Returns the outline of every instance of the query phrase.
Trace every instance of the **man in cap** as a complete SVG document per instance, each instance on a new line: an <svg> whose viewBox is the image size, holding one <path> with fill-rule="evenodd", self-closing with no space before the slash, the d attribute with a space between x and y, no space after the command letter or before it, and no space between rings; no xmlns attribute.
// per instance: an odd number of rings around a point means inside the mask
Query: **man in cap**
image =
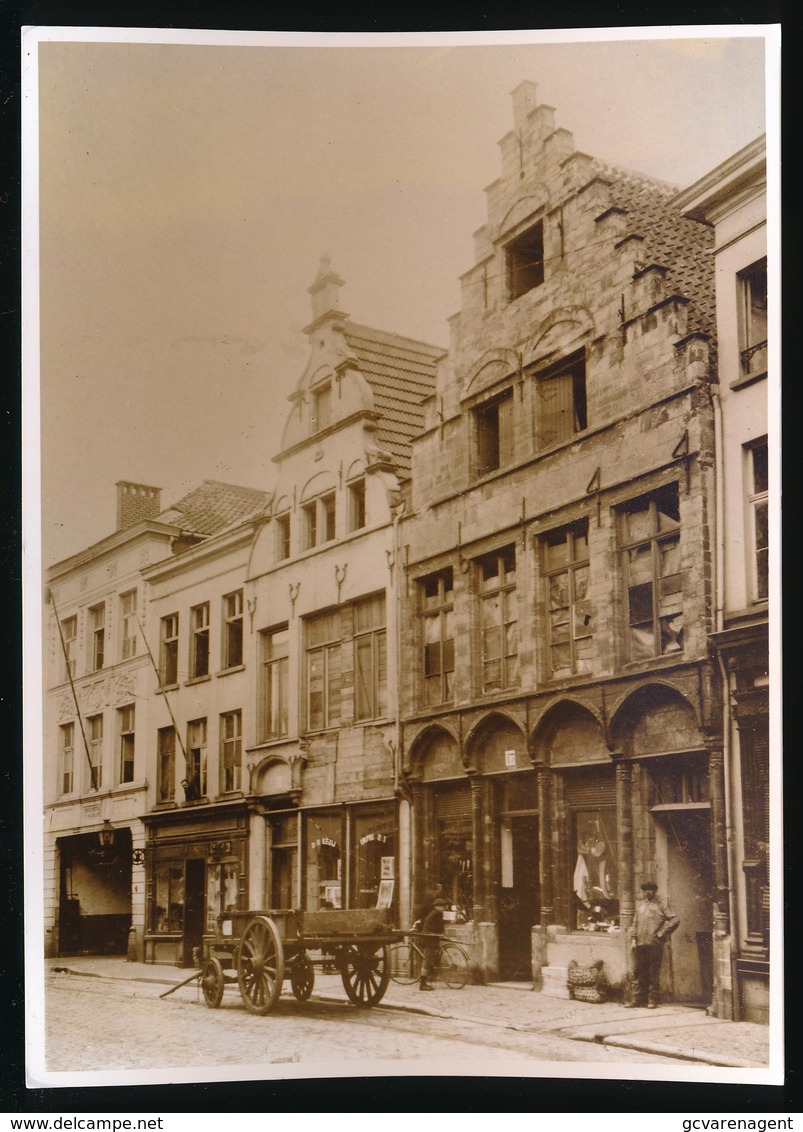
<svg viewBox="0 0 803 1132"><path fill-rule="evenodd" d="M658 1002L663 944L679 924L679 918L657 897L657 884L649 880L641 884L642 897L636 907L631 933L633 993L630 1001L624 1004L629 1008L646 1004L648 1008L655 1008Z"/></svg>
<svg viewBox="0 0 803 1132"><path fill-rule="evenodd" d="M444 926L443 912L448 907L448 903L440 891L436 891L421 911L421 931L427 934L422 941L422 950L423 958L419 985L419 989L423 991L430 991L435 989L428 980L437 971L440 948L440 940L436 937L443 934Z"/></svg>

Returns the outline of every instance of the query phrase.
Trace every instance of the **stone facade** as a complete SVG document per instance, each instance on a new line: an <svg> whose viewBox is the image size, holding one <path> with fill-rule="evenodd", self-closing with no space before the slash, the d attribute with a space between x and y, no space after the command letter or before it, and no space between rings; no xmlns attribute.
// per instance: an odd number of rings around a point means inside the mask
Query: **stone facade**
<svg viewBox="0 0 803 1132"><path fill-rule="evenodd" d="M413 884L417 896L434 884L445 885L459 916L495 939L476 963L482 978L519 978L588 951L590 939L609 956L611 981L623 987L627 963L627 932L640 880L654 878L677 907L684 925L673 941L672 994L687 1001L712 1001L712 928L728 885L717 835L724 820L721 762L711 761L720 710L707 646L711 623L714 432L710 233L671 207L672 189L606 166L579 152L526 82L514 92L514 130L502 140L502 176L488 188L488 221L475 236L476 264L462 277L462 308L451 320L452 341L413 452L412 507L403 525L408 581L402 627L402 708L404 769L413 797Z"/></svg>

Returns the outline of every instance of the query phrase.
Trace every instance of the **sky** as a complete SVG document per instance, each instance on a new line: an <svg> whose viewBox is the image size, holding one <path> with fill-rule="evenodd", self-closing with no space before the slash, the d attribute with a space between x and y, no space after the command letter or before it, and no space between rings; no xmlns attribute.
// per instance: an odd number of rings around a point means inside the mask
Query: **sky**
<svg viewBox="0 0 803 1132"><path fill-rule="evenodd" d="M323 254L343 279L342 306L354 321L448 347L448 318L459 309L459 276L473 264L473 234L485 220L485 189L501 172L498 140L513 127L511 92L524 79L538 83L538 100L556 108L556 125L572 132L578 150L686 187L765 130L765 45L760 29L673 29L674 38L626 39L633 31L585 42L534 42L536 33L468 39L449 36L383 37L380 45L343 46L344 37L226 37L226 44L145 42L82 42L37 29L38 71L29 72L26 179L28 268L24 335L27 480L30 489L41 473L41 560L45 567L89 546L115 530L115 482L123 479L160 487L164 508L207 478L271 490L289 396L306 366L311 286Z"/></svg>

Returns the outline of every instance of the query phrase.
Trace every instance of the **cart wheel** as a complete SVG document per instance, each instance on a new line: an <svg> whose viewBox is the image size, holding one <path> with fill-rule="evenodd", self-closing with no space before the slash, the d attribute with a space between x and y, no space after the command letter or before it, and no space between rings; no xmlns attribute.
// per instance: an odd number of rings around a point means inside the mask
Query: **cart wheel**
<svg viewBox="0 0 803 1132"><path fill-rule="evenodd" d="M410 985L420 977L421 958L419 950L407 941L393 945L390 949L390 975L394 982L404 985Z"/></svg>
<svg viewBox="0 0 803 1132"><path fill-rule="evenodd" d="M247 926L240 942L237 958L237 971L239 987L244 1004L250 1012L261 1015L267 1014L273 1007L280 994L284 975L284 958L281 938L273 921L265 916L256 916Z"/></svg>
<svg viewBox="0 0 803 1132"><path fill-rule="evenodd" d="M201 983L204 999L208 1007L215 1008L220 1006L224 993L225 979L222 965L216 957L209 957L203 966L201 976Z"/></svg>
<svg viewBox="0 0 803 1132"><path fill-rule="evenodd" d="M468 957L460 946L452 942L448 942L441 945L439 960L439 968L436 977L444 982L450 989L462 989L468 981L470 972Z"/></svg>
<svg viewBox="0 0 803 1132"><path fill-rule="evenodd" d="M310 996L313 990L315 973L313 963L304 955L298 955L293 962L290 969L290 979L292 992L297 1000L306 1001Z"/></svg>
<svg viewBox="0 0 803 1132"><path fill-rule="evenodd" d="M350 1000L359 1007L370 1007L380 1002L387 988L390 977L390 948L386 945L361 944L348 946L342 954L340 962L343 985Z"/></svg>

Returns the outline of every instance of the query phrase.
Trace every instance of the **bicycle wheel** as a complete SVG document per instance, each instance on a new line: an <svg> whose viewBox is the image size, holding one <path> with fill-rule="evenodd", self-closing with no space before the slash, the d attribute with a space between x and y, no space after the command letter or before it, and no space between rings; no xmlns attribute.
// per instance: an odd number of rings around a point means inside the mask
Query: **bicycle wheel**
<svg viewBox="0 0 803 1132"><path fill-rule="evenodd" d="M470 968L467 954L460 945L450 941L442 944L440 951L438 977L451 989L462 989L469 980Z"/></svg>
<svg viewBox="0 0 803 1132"><path fill-rule="evenodd" d="M392 946L390 950L390 969L391 979L398 984L409 985L416 981L420 976L420 953L416 947L407 941Z"/></svg>

